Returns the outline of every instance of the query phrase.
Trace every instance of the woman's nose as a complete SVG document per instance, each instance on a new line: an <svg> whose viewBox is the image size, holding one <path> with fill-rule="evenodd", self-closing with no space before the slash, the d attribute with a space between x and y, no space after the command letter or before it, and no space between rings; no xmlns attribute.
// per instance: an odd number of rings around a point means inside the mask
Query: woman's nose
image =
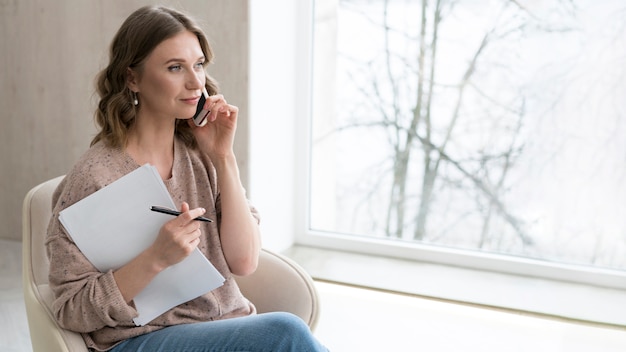
<svg viewBox="0 0 626 352"><path fill-rule="evenodd" d="M190 89L201 89L204 87L205 83L205 75L204 71L200 71L202 72L192 72L188 75L187 82L187 88Z"/></svg>

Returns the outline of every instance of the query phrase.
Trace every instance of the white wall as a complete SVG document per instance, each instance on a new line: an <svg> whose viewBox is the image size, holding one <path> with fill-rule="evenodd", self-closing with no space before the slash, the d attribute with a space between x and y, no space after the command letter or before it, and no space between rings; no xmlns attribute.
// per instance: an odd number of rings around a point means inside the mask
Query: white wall
<svg viewBox="0 0 626 352"><path fill-rule="evenodd" d="M199 22L211 40L216 56L214 64L208 70L220 83L222 91L231 103L239 106L241 112L236 147L244 186L248 186L248 54L249 44L248 0L189 0L167 1L107 0L9 0L0 2L0 101L0 208L1 238L19 239L21 235L21 205L27 191L40 182L65 173L87 148L95 130L93 121L94 97L93 78L106 62L109 43L120 24L134 9L147 4L156 3L168 5L192 14Z"/></svg>
<svg viewBox="0 0 626 352"><path fill-rule="evenodd" d="M300 93L302 77L307 75L306 57L301 56L306 52L300 49L308 44L303 38L301 18L306 14L306 6L310 6L310 1L274 0L250 1L250 59L250 200L261 210L264 247L276 250L282 250L290 247L295 238L297 217L301 215L297 199L303 192L295 181L301 170L296 155L305 142L298 134L298 126L306 122L307 103Z"/></svg>

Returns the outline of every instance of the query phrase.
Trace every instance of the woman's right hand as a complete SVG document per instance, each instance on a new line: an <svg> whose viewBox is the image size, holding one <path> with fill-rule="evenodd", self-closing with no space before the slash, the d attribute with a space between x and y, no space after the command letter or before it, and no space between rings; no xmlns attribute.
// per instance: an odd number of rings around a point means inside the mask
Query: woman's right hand
<svg viewBox="0 0 626 352"><path fill-rule="evenodd" d="M189 205L184 201L181 207L182 214L164 224L161 228L157 238L151 247L150 252L154 257L157 267L162 270L181 261L191 254L191 253L198 245L200 241L201 232L200 228L201 222L193 220L202 215L207 211L203 208L189 209Z"/></svg>
<svg viewBox="0 0 626 352"><path fill-rule="evenodd" d="M142 291L159 272L185 259L199 244L201 235L200 222L193 219L204 214L206 210L202 208L197 208L190 210L188 203L183 203L181 207L182 214L164 224L161 228L157 237L152 245L131 261L113 273L116 282L120 291L126 302L130 302L138 294Z"/></svg>

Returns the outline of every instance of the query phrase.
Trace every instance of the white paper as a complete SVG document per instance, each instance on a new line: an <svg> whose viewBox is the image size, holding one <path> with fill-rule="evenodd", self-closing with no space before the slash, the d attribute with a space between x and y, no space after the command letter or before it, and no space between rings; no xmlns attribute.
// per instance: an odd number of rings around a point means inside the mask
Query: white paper
<svg viewBox="0 0 626 352"><path fill-rule="evenodd" d="M79 248L96 268L103 272L119 268L134 258L154 242L162 225L173 218L172 216L151 211L150 206L157 205L176 208L156 169L150 165L144 165L107 186L60 212L60 221ZM192 254L179 263L161 272L133 299L139 315L133 321L138 325L144 325L171 308L204 294L222 285L225 279L197 248Z"/></svg>

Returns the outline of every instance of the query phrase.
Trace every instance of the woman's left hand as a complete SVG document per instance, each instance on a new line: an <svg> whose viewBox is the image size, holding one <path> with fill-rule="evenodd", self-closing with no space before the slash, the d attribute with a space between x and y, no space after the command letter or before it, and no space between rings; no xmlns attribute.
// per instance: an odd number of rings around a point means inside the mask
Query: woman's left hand
<svg viewBox="0 0 626 352"><path fill-rule="evenodd" d="M187 120L189 124L201 150L209 155L212 159L225 157L233 154L233 150L234 138L237 126L238 108L232 105L229 105L222 95L218 95L210 96L205 103L204 108L210 110L207 124L202 127L196 127L191 119Z"/></svg>
<svg viewBox="0 0 626 352"><path fill-rule="evenodd" d="M239 176L239 171L233 149L233 145L237 122L238 108L228 104L222 95L216 95L208 98L204 108L211 110L207 124L201 127L196 127L192 120L188 120L201 151L208 155L216 170L221 203L220 239L224 256L232 273L241 276L249 275L256 270L261 246L258 222L252 215Z"/></svg>

